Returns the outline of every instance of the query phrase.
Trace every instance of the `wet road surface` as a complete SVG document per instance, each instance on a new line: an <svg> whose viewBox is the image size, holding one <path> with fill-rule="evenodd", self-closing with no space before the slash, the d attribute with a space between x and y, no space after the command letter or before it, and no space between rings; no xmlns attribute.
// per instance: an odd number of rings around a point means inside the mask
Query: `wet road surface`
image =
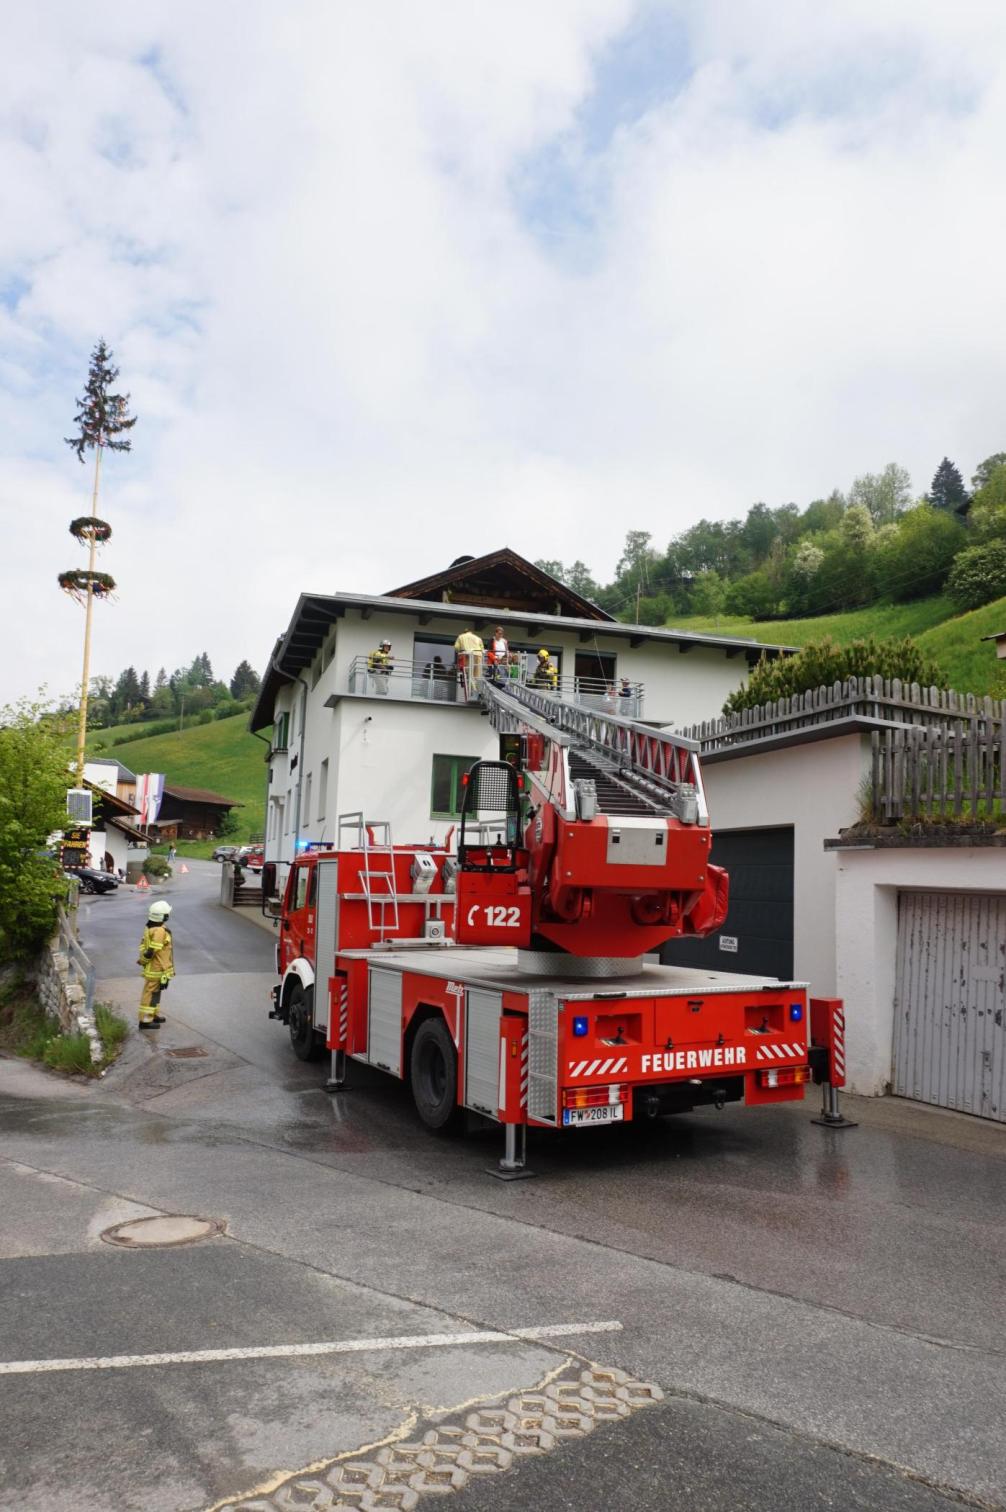
<svg viewBox="0 0 1006 1512"><path fill-rule="evenodd" d="M524 1389L591 1361L663 1388L664 1399L489 1478L473 1476L450 1503L461 1511L521 1506L673 1508L935 1508L955 1494L981 1505L1003 1505L1005 1139L1001 1128L904 1104L856 1102L861 1128L842 1134L810 1125L810 1108L710 1111L644 1125L530 1140L536 1180L503 1186L484 1174L498 1154L499 1134L486 1126L453 1143L426 1135L402 1086L354 1065L348 1091L332 1099L321 1090L325 1067L295 1061L282 1027L267 1018L273 947L270 932L216 907L217 867L196 863L168 886L179 970L155 1045L136 1039L100 1088L68 1086L29 1069L0 1062L0 1354L5 1362L187 1353L494 1329L504 1340L336 1355L191 1361L0 1375L0 1506L27 1508L204 1508L424 1424L462 1422L471 1399ZM148 898L125 889L84 905L81 931L103 977L102 996L136 1010L135 954ZM227 1236L184 1249L111 1250L98 1235L122 1219L162 1211L222 1218ZM528 1340L513 1330L600 1322L621 1328ZM261 1505L311 1504L283 1487Z"/></svg>

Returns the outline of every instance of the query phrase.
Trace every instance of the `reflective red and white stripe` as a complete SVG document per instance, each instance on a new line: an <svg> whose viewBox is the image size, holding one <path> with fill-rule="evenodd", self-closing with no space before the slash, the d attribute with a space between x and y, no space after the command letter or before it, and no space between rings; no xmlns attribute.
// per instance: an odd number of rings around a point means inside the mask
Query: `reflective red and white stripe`
<svg viewBox="0 0 1006 1512"><path fill-rule="evenodd" d="M528 1036L526 1032L522 1035L521 1047L520 1109L526 1112L528 1096L529 1074L529 1053Z"/></svg>
<svg viewBox="0 0 1006 1512"><path fill-rule="evenodd" d="M758 1046L756 1054L756 1061L790 1060L795 1057L806 1061L806 1047L800 1043L794 1044L771 1044Z"/></svg>
<svg viewBox="0 0 1006 1512"><path fill-rule="evenodd" d="M626 1057L612 1057L605 1059L585 1060L569 1068L569 1078L574 1078L612 1075L624 1072L627 1068L628 1062Z"/></svg>
<svg viewBox="0 0 1006 1512"><path fill-rule="evenodd" d="M345 1048L348 1040L348 985L344 980L339 987L339 1036L341 1048Z"/></svg>
<svg viewBox="0 0 1006 1512"><path fill-rule="evenodd" d="M845 1045L845 1029L844 1008L837 1005L832 1008L832 1038L831 1057L833 1074L831 1079L834 1086L844 1086L846 1078Z"/></svg>

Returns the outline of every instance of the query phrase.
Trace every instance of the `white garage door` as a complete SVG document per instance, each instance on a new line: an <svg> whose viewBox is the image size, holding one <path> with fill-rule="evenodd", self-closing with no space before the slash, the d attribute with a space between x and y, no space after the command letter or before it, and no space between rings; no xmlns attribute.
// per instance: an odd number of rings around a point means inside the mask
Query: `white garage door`
<svg viewBox="0 0 1006 1512"><path fill-rule="evenodd" d="M1006 896L901 892L899 910L894 1049L894 1093L1006 1123L1006 1028L1004 1024L1006 961Z"/></svg>

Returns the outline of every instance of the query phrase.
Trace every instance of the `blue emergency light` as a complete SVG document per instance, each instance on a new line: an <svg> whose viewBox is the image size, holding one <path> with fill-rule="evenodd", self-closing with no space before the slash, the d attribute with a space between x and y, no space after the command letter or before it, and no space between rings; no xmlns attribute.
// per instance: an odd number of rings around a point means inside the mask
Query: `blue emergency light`
<svg viewBox="0 0 1006 1512"><path fill-rule="evenodd" d="M803 1006L798 1003L792 1003L789 1008L789 1017L792 1022L800 1022L803 1017Z"/></svg>
<svg viewBox="0 0 1006 1512"><path fill-rule="evenodd" d="M578 1016L573 1018L573 1033L574 1037L583 1037L587 1035L589 1026L589 1022L587 1016Z"/></svg>

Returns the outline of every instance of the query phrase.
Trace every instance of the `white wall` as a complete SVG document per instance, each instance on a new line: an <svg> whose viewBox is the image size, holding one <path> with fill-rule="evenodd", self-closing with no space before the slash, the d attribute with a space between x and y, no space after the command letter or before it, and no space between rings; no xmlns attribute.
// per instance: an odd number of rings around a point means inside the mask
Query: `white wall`
<svg viewBox="0 0 1006 1512"><path fill-rule="evenodd" d="M684 726L719 715L726 697L747 677L747 663L743 655L728 657L724 649L697 645L682 654L677 643L648 641L633 649L628 638L605 635L601 625L592 641L582 644L576 630L561 630L558 625L543 626L545 632L537 643L562 654L562 675L573 675L576 654L595 650L616 656L616 676L645 683L644 718L665 725ZM394 657L411 660L415 635L455 638L465 626L457 618L433 617L427 626L418 626L418 616L376 613L365 622L358 611L349 610L337 626L335 660L321 676L312 697L347 690L351 659L369 654L385 637L391 640ZM523 624L504 628L515 641L532 643ZM428 613L431 606L422 606L422 612Z"/></svg>
<svg viewBox="0 0 1006 1512"><path fill-rule="evenodd" d="M111 854L116 869L125 869L129 845L127 837L113 826L109 826L104 830L92 830L89 837L89 865L104 871L104 860L106 851Z"/></svg>
<svg viewBox="0 0 1006 1512"><path fill-rule="evenodd" d="M788 826L794 828L794 978L808 981L815 996L836 996L835 911L835 856L823 850L823 841L855 822L859 815L858 790L869 765L869 737L855 734L798 744L775 751L703 763L703 774L713 831Z"/></svg>
<svg viewBox="0 0 1006 1512"><path fill-rule="evenodd" d="M899 890L951 892L1003 892L1006 881L1006 862L1002 850L991 848L933 848L920 849L848 850L835 853L836 873L835 929L837 962L836 994L846 1001L847 1060L850 1089L865 1095L881 1095L889 1090L893 1074L893 1044L898 905Z"/></svg>

